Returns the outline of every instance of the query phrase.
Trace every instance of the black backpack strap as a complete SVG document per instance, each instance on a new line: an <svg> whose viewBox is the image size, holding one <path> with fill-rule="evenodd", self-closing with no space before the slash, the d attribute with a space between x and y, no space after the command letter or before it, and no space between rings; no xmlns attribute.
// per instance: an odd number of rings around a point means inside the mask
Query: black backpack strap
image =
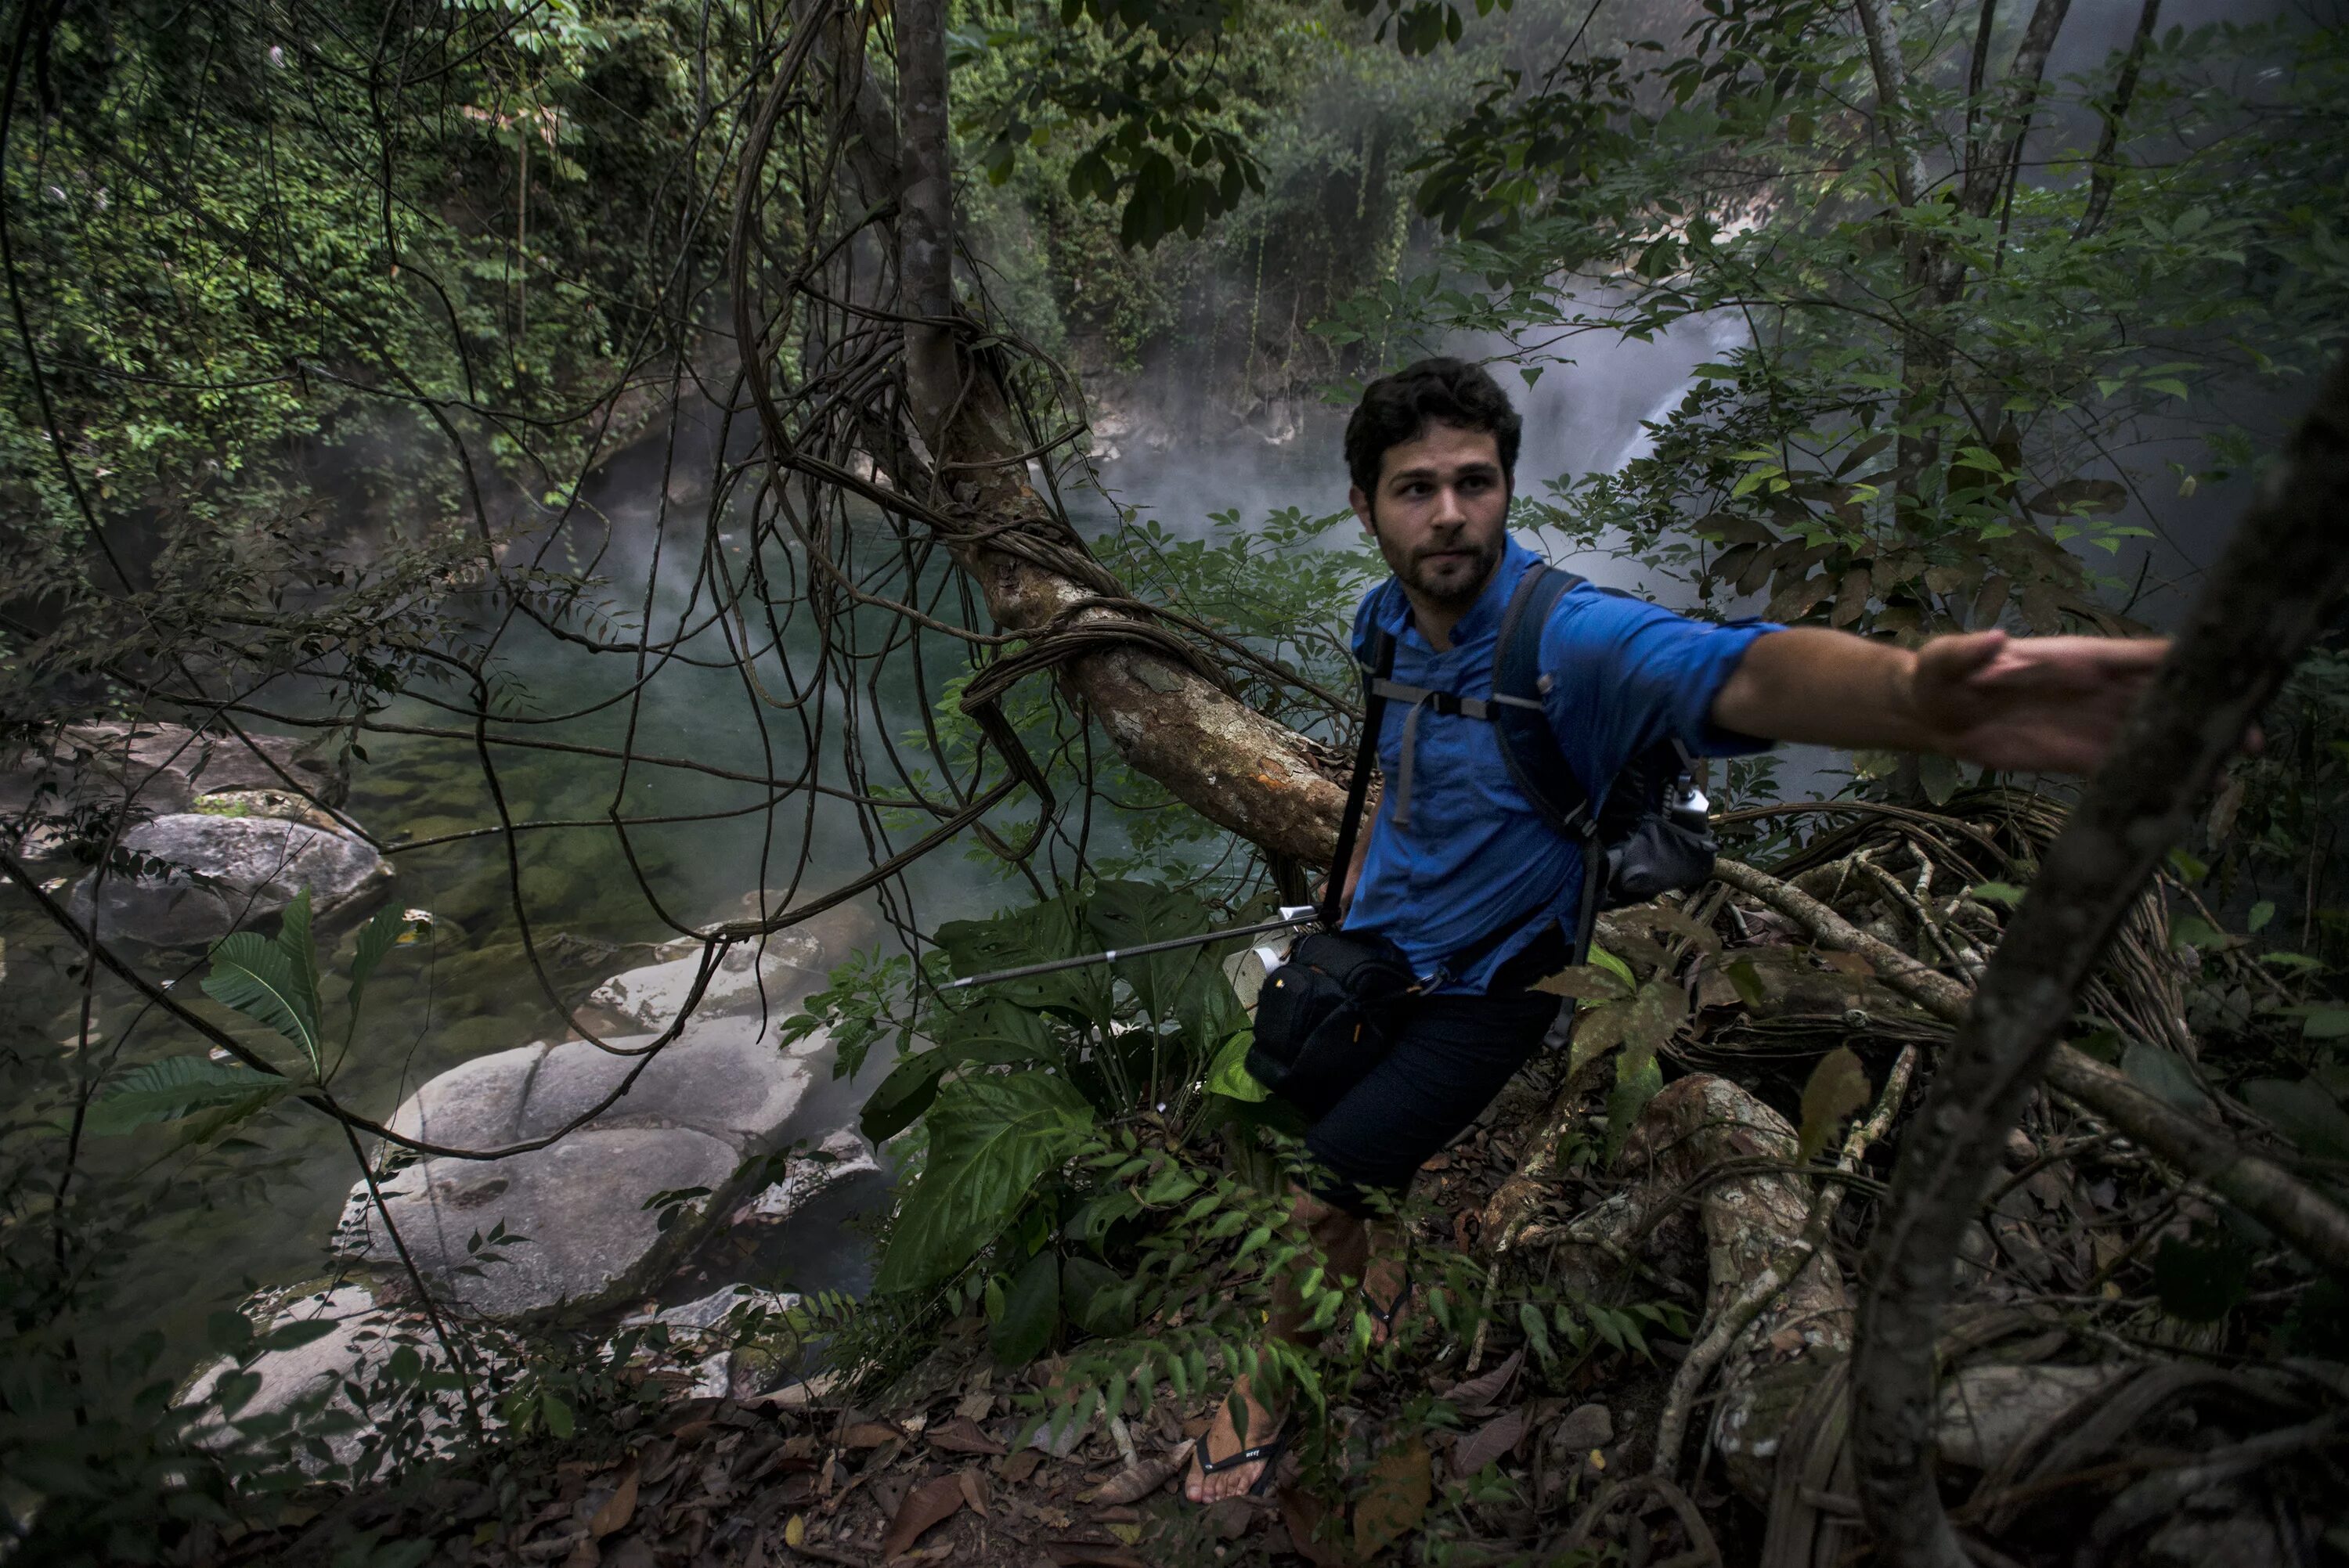
<svg viewBox="0 0 2349 1568"><path fill-rule="evenodd" d="M1543 704L1538 650L1543 631L1561 594L1584 581L1578 574L1539 564L1526 571L1506 608L1499 632L1493 671L1494 715L1504 758L1513 780L1557 830L1571 838L1587 839L1596 824L1589 797L1560 750Z"/></svg>
<svg viewBox="0 0 2349 1568"><path fill-rule="evenodd" d="M1376 623L1374 611L1371 631L1371 662L1363 671L1364 715L1335 855L1326 882L1319 915L1324 930L1339 930L1344 883L1361 824L1371 775L1374 769L1386 697L1382 689L1393 669L1396 638Z"/></svg>
<svg viewBox="0 0 2349 1568"><path fill-rule="evenodd" d="M1505 611L1495 652L1493 682L1495 723L1503 756L1514 781L1557 830L1581 844L1584 873L1569 962L1577 965L1586 963L1597 916L1605 852L1597 837L1597 810L1559 748L1542 701L1539 648L1542 634L1561 595L1586 581L1577 574L1544 564L1527 570Z"/></svg>

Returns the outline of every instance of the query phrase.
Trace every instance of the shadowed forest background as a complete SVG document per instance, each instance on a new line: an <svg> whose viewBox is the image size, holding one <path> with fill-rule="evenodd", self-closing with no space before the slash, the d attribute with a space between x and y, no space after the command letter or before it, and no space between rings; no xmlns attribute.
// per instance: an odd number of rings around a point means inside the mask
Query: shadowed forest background
<svg viewBox="0 0 2349 1568"><path fill-rule="evenodd" d="M1832 0L6 0L0 141L0 1559L33 1563L2318 1563L2348 1559L2349 908L2333 851L2349 801L2342 501L2349 487L2349 48L2333 4ZM1416 1290L1392 1345L1282 1221L1298 1122L1241 1071L1258 963L1242 938L965 991L954 977L1268 920L1329 862L1360 713L1346 628L1383 568L1346 511L1338 431L1364 381L1439 350L1488 362L1526 416L1512 522L1551 560L1698 616L1823 624L1909 645L1951 629L2179 637L2111 767L2090 782L1989 775L1940 759L1785 748L1708 780L1724 855L1710 887L1606 916L1593 962L1546 982L1580 1018L1420 1181L1402 1212ZM1201 1511L1174 1484L1238 1368L1283 1385L1300 1423L1277 1486ZM1321 1346L1257 1346L1273 1278L1304 1269Z"/></svg>

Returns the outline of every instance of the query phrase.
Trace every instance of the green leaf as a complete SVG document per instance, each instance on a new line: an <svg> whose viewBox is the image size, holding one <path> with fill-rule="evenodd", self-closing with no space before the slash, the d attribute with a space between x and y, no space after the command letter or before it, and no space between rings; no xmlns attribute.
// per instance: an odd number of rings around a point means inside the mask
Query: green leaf
<svg viewBox="0 0 2349 1568"><path fill-rule="evenodd" d="M1871 1088L1858 1057L1847 1047L1838 1047L1821 1059L1807 1080L1802 1095L1797 1161L1806 1163L1815 1159L1839 1129L1844 1119L1867 1105Z"/></svg>
<svg viewBox="0 0 2349 1568"><path fill-rule="evenodd" d="M2208 1098L2187 1064L2175 1052L2140 1041L2128 1046L2120 1062L2124 1074L2140 1088L2182 1110L2201 1114L2209 1109Z"/></svg>
<svg viewBox="0 0 2349 1568"><path fill-rule="evenodd" d="M271 1028L299 1047L310 1062L314 1075L321 1070L321 1050L317 1033L315 978L305 997L303 974L295 969L283 948L253 933L240 932L222 938L212 950L212 967L201 986L207 995Z"/></svg>
<svg viewBox="0 0 2349 1568"><path fill-rule="evenodd" d="M1068 1319L1088 1334L1105 1336L1122 1336L1132 1331L1136 1318L1135 1285L1107 1266L1090 1258L1071 1257L1061 1264L1062 1306Z"/></svg>
<svg viewBox="0 0 2349 1568"><path fill-rule="evenodd" d="M2262 931L2272 920L2276 913L2276 904L2271 901L2263 900L2254 903L2247 913L2246 930L2253 934Z"/></svg>
<svg viewBox="0 0 2349 1568"><path fill-rule="evenodd" d="M1258 1103L1269 1099L1270 1092L1247 1070L1246 1059L1252 1042L1252 1031L1244 1031L1232 1037L1217 1054L1206 1081L1206 1091L1247 1103Z"/></svg>
<svg viewBox="0 0 2349 1568"><path fill-rule="evenodd" d="M254 1101L266 1105L292 1088L287 1080L232 1063L219 1063L203 1057L174 1057L133 1068L116 1078L109 1091L90 1107L84 1122L85 1130L96 1136L120 1136L146 1125Z"/></svg>
<svg viewBox="0 0 2349 1568"><path fill-rule="evenodd" d="M569 1439L574 1434L574 1419L571 1408L558 1396L549 1391L542 1391L539 1399L541 1416L549 1433L559 1439Z"/></svg>
<svg viewBox="0 0 2349 1568"><path fill-rule="evenodd" d="M867 1099L858 1121L865 1136L877 1143L895 1135L926 1112L936 1099L943 1075L958 1068L1025 1062L1058 1065L1063 1056L1050 1026L1038 1015L997 997L989 997L952 1016L940 1030L940 1042L929 1050L901 1059Z"/></svg>
<svg viewBox="0 0 2349 1568"><path fill-rule="evenodd" d="M1968 896L1981 903L2004 904L2010 907L2019 905L2024 896L2024 890L2004 882L1992 881L1974 885L1969 890Z"/></svg>
<svg viewBox="0 0 2349 1568"><path fill-rule="evenodd" d="M2314 1158L2349 1161L2349 1116L2331 1095L2315 1082L2262 1078L2245 1083L2236 1093L2242 1102L2289 1139L2301 1151Z"/></svg>
<svg viewBox="0 0 2349 1568"><path fill-rule="evenodd" d="M1532 989L1588 1003L1607 1003L1627 999L1636 988L1636 982L1627 981L1612 968L1593 963L1564 970L1537 982Z"/></svg>
<svg viewBox="0 0 2349 1568"><path fill-rule="evenodd" d="M1617 1158L1636 1119L1663 1087L1661 1070L1651 1051L1636 1059L1629 1050L1619 1060L1618 1079L1608 1100L1608 1135L1604 1158L1609 1165Z"/></svg>
<svg viewBox="0 0 2349 1568"><path fill-rule="evenodd" d="M409 924L403 910L388 907L379 911L357 939L350 972L349 990L347 998L350 1031L355 1034L367 984L385 955L398 944Z"/></svg>
<svg viewBox="0 0 2349 1568"><path fill-rule="evenodd" d="M314 1037L316 1033L319 1010L319 973L312 931L312 908L309 889L303 888L282 913L276 944L295 980L296 998L305 1009Z"/></svg>
<svg viewBox="0 0 2349 1568"><path fill-rule="evenodd" d="M1048 1247L1027 1261L1005 1294L1003 1310L989 1330L990 1348L999 1365L1007 1367L1023 1367L1043 1353L1060 1322L1061 1276L1058 1254Z"/></svg>
<svg viewBox="0 0 2349 1568"><path fill-rule="evenodd" d="M874 1283L876 1292L918 1289L942 1282L994 1238L1029 1196L1037 1181L1073 1153L1094 1121L1092 1108L1067 1080L1046 1071L964 1078L946 1086L928 1112L929 1152L924 1172L901 1198L896 1223Z"/></svg>

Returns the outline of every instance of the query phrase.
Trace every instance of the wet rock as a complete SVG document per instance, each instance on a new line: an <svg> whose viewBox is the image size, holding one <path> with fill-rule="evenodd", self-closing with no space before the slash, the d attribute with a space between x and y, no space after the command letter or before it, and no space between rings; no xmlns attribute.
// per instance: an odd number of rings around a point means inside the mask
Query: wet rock
<svg viewBox="0 0 2349 1568"><path fill-rule="evenodd" d="M418 1412L429 1441L436 1435L456 1436L461 1417L454 1395L423 1396L387 1372L387 1362L403 1347L413 1350L423 1368L445 1367L445 1355L422 1313L380 1300L364 1283L342 1283L257 1298L245 1308L262 1340L311 1325L325 1326L323 1335L290 1347L263 1351L243 1362L224 1357L198 1371L177 1402L197 1411L197 1440L210 1447L233 1447L246 1440L240 1427L260 1429L250 1440L274 1452L303 1452L281 1429L283 1423L323 1439L334 1464L350 1465L361 1460L371 1416L380 1418L393 1400L421 1400ZM249 1394L214 1404L227 1377L248 1373L258 1382ZM349 1396L353 1385L366 1395L370 1409L363 1413ZM483 1354L478 1346L471 1354L479 1371Z"/></svg>
<svg viewBox="0 0 2349 1568"><path fill-rule="evenodd" d="M103 722L69 726L37 746L19 747L0 757L0 816L16 816L30 809L51 814L85 807L114 811L127 804L146 815L183 813L202 797L231 791L273 790L297 796L304 790L338 806L347 789L343 776L322 761L299 755L300 742L277 736L201 733L177 724ZM45 857L63 847L60 835L36 830L17 847L21 853Z"/></svg>
<svg viewBox="0 0 2349 1568"><path fill-rule="evenodd" d="M492 1161L427 1158L380 1182L386 1208L417 1268L438 1294L469 1312L494 1319L523 1319L566 1306L586 1311L636 1294L676 1256L708 1198L682 1199L677 1223L662 1231L659 1194L723 1191L740 1162L740 1152L727 1140L688 1129L588 1128L542 1149ZM378 1216L362 1207L340 1237L390 1282L399 1258ZM485 1244L501 1225L512 1241Z"/></svg>
<svg viewBox="0 0 2349 1568"><path fill-rule="evenodd" d="M717 1214L730 1213L740 1200L747 1166L777 1147L814 1082L808 1056L824 1047L821 1032L792 1056L779 1050L757 1019L695 1017L678 1039L651 1056L616 1054L585 1041L523 1047L465 1062L429 1082L396 1111L388 1125L399 1135L450 1148L481 1151L550 1136L593 1112L594 1119L550 1145L492 1161L429 1156L400 1170L384 1187L386 1206L420 1270L469 1310L495 1318L530 1317L564 1307L585 1309L640 1295ZM397 1252L357 1184L337 1235L337 1247L388 1274L398 1267ZM471 1242L500 1225L529 1241L498 1248L500 1261L481 1267ZM651 1045L655 1035L611 1041L622 1050ZM662 1206L656 1195L697 1190L699 1194ZM599 1112L597 1107L626 1083L626 1093Z"/></svg>
<svg viewBox="0 0 2349 1568"><path fill-rule="evenodd" d="M824 949L818 938L792 930L767 938L763 945L747 942L730 947L717 964L697 1009L700 1015L723 1016L761 1010L780 1017L824 984ZM666 1029L682 1011L704 961L701 944L692 943L688 953L661 963L631 969L605 982L590 995L590 1003L643 1029Z"/></svg>
<svg viewBox="0 0 2349 1568"><path fill-rule="evenodd" d="M728 1284L698 1300L655 1312L633 1315L621 1320L622 1330L657 1327L666 1331L667 1347L641 1346L631 1361L671 1384L680 1398L748 1398L757 1395L777 1361L759 1342L777 1319L799 1305L797 1294L771 1292L743 1284Z"/></svg>
<svg viewBox="0 0 2349 1568"><path fill-rule="evenodd" d="M78 920L89 921L95 904L99 936L105 940L128 939L160 946L198 946L282 911L305 886L311 892L314 916L327 916L361 903L387 885L390 869L371 847L347 834L272 817L230 817L188 812L162 816L135 827L122 836L123 848L170 866L168 875L130 877L109 873L98 892L96 872L85 875L73 891L69 907Z"/></svg>
<svg viewBox="0 0 2349 1568"><path fill-rule="evenodd" d="M779 1222L791 1217L823 1191L853 1176L882 1170L870 1144L855 1131L844 1128L827 1136L812 1153L791 1158L781 1179L763 1189L733 1213L731 1223Z"/></svg>

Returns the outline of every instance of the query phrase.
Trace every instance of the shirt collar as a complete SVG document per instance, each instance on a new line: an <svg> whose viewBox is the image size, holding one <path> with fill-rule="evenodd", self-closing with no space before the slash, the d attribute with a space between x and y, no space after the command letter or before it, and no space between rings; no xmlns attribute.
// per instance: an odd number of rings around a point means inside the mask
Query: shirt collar
<svg viewBox="0 0 2349 1568"><path fill-rule="evenodd" d="M1475 602L1454 627L1451 640L1456 648L1482 636L1496 635L1507 603L1526 570L1538 563L1540 558L1520 542L1513 531L1505 532L1503 554ZM1419 636L1412 623L1412 607L1398 581L1389 578L1391 591L1381 595L1376 613L1379 625L1391 635L1402 637L1407 630Z"/></svg>

